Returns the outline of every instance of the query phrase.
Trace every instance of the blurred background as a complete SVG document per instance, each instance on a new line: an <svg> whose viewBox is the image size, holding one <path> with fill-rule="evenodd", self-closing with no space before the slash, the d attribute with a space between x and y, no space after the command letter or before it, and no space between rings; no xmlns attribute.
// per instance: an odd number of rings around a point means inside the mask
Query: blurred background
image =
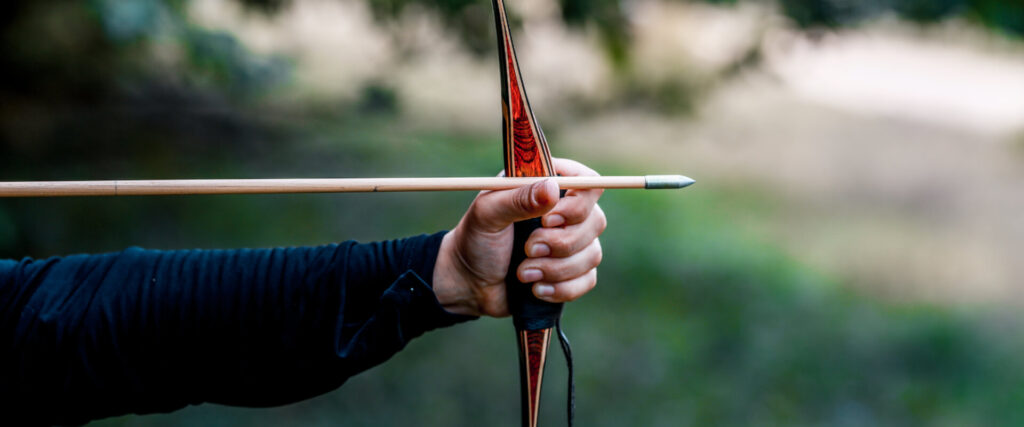
<svg viewBox="0 0 1024 427"><path fill-rule="evenodd" d="M778 425L1024 425L1024 330L1019 315L1024 269L1024 2L985 0L801 0L753 1L603 0L507 0L530 99L556 156L578 158L604 174L684 173L699 184L682 192L607 192L601 203L610 220L598 289L566 309L564 323L576 353L579 426ZM491 5L485 0L107 0L71 1L8 1L0 5L0 64L8 77L0 80L0 180L423 176L489 176L501 169L499 85ZM460 194L209 196L0 200L0 257L13 258L118 250L133 245L164 249L312 245L348 239L379 240L451 228L474 195ZM276 409L251 409L204 405L169 414L118 417L92 426L351 425L513 426L519 424L518 371L511 323L485 319L428 334L386 363L322 397ZM552 352L541 413L545 425L563 424L565 364Z"/></svg>

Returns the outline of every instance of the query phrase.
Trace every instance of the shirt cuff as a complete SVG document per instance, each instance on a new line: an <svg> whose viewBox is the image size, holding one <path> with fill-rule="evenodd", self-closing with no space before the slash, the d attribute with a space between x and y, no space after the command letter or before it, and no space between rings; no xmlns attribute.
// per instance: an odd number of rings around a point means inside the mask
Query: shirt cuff
<svg viewBox="0 0 1024 427"><path fill-rule="evenodd" d="M422 254L409 260L408 270L400 275L381 297L381 301L403 307L409 307L413 314L412 319L417 319L414 325L402 326L402 332L411 338L435 329L442 328L469 321L479 317L470 315L458 314L445 310L437 299L433 289L434 268L441 245L447 230L442 230L426 236L407 240L407 244L414 242L419 248L409 252Z"/></svg>
<svg viewBox="0 0 1024 427"><path fill-rule="evenodd" d="M381 298L382 306L405 307L404 312L408 314L400 319L398 326L406 341L431 330L449 326L466 321L477 319L478 317L452 313L445 310L437 299L429 283L414 271L410 270L400 276L384 293Z"/></svg>

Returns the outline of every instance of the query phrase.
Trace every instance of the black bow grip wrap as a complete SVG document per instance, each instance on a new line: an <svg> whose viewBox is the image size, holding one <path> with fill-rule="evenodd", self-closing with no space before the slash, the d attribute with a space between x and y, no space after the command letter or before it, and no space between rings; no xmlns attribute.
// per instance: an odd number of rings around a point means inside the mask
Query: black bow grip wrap
<svg viewBox="0 0 1024 427"><path fill-rule="evenodd" d="M554 327L562 312L563 303L553 303L540 300L533 294L531 284L522 283L517 276L518 266L526 259L525 246L527 240L533 231L542 226L540 217L514 223L514 246L506 279L507 295L509 308L516 330L540 330Z"/></svg>

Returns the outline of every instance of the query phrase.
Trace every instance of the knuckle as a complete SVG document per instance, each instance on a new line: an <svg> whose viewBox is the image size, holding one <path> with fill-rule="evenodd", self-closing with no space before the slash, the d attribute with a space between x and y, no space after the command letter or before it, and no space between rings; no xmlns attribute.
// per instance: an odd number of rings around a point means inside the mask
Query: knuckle
<svg viewBox="0 0 1024 427"><path fill-rule="evenodd" d="M562 287L556 288L560 298L565 301L574 301L580 298L595 288L597 283L597 275L596 268L590 270L582 276L565 283Z"/></svg>
<svg viewBox="0 0 1024 427"><path fill-rule="evenodd" d="M471 205L467 212L465 216L466 221L473 224L477 224L482 222L482 216L481 208L480 204L475 200Z"/></svg>
<svg viewBox="0 0 1024 427"><path fill-rule="evenodd" d="M595 238L596 248L592 257L592 266L595 267L599 265L603 260L603 251L600 246L600 245Z"/></svg>
<svg viewBox="0 0 1024 427"><path fill-rule="evenodd" d="M531 196L529 191L517 191L512 199L512 202L515 209L522 212L530 212L532 204L531 201Z"/></svg>
<svg viewBox="0 0 1024 427"><path fill-rule="evenodd" d="M586 218L587 212L587 207L583 205L578 203L574 203L566 207L564 214L567 218L571 218L575 221L572 222L579 222Z"/></svg>
<svg viewBox="0 0 1024 427"><path fill-rule="evenodd" d="M560 296L565 302L570 302L574 301L578 299L582 296L582 292L578 292L571 290L564 290Z"/></svg>
<svg viewBox="0 0 1024 427"><path fill-rule="evenodd" d="M483 209L478 200L475 200L470 206L464 216L462 221L466 223L467 226L472 227L478 226L486 223L486 218Z"/></svg>
<svg viewBox="0 0 1024 427"><path fill-rule="evenodd" d="M559 253L572 253L572 243L570 239L566 236L562 234L558 234L556 235L552 235L547 237L548 245L553 249L551 250L556 251Z"/></svg>

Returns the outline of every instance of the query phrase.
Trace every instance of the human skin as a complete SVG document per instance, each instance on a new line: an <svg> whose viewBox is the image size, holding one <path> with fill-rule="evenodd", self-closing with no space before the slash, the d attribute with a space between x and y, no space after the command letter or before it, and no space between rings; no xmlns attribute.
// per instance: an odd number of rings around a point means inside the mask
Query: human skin
<svg viewBox="0 0 1024 427"><path fill-rule="evenodd" d="M480 316L504 317L509 315L505 287L505 278L511 257L513 240L513 222L541 216L543 227L535 230L525 244L527 259L518 267L517 276L524 283L532 283L532 292L540 299L551 302L568 302L579 298L594 288L597 280L597 268L603 256L598 236L606 229L606 217L597 202L604 190L568 190L564 198L559 198L559 189L553 181L546 180L516 189L480 192L455 228L444 236L435 266L433 281L435 294L443 307L453 313ZM553 162L556 171L563 176L597 176L595 171L575 161L555 158Z"/></svg>

